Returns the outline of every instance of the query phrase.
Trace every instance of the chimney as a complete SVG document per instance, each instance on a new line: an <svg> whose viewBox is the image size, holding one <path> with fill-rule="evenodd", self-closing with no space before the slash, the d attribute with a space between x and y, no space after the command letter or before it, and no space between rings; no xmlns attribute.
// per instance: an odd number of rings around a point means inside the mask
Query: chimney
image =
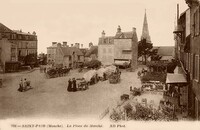
<svg viewBox="0 0 200 130"><path fill-rule="evenodd" d="M81 48L83 48L83 44L81 44Z"/></svg>
<svg viewBox="0 0 200 130"><path fill-rule="evenodd" d="M120 25L118 25L117 32L117 33L121 33L121 29Z"/></svg>
<svg viewBox="0 0 200 130"><path fill-rule="evenodd" d="M91 41L89 44L89 48L93 46L93 43Z"/></svg>
<svg viewBox="0 0 200 130"><path fill-rule="evenodd" d="M71 47L73 47L73 44L71 44Z"/></svg>
<svg viewBox="0 0 200 130"><path fill-rule="evenodd" d="M61 43L59 43L58 42L57 47L61 47Z"/></svg>
<svg viewBox="0 0 200 130"><path fill-rule="evenodd" d="M63 41L63 47L67 47L67 42Z"/></svg>
<svg viewBox="0 0 200 130"><path fill-rule="evenodd" d="M36 35L36 32L34 30L32 34L35 35Z"/></svg>
<svg viewBox="0 0 200 130"><path fill-rule="evenodd" d="M133 33L136 33L136 28L135 27L131 28L133 29Z"/></svg>
<svg viewBox="0 0 200 130"><path fill-rule="evenodd" d="M57 43L58 42L52 42L52 46L55 46Z"/></svg>
<svg viewBox="0 0 200 130"><path fill-rule="evenodd" d="M78 48L80 48L80 44L79 43L75 43L75 47Z"/></svg>
<svg viewBox="0 0 200 130"><path fill-rule="evenodd" d="M179 22L179 4L177 4L177 25L179 25L178 20Z"/></svg>
<svg viewBox="0 0 200 130"><path fill-rule="evenodd" d="M103 29L102 36L103 37L105 37L105 33Z"/></svg>

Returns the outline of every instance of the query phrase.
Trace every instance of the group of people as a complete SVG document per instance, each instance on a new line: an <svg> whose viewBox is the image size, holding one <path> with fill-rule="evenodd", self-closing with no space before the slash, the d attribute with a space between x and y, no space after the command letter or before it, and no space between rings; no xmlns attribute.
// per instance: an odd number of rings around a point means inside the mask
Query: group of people
<svg viewBox="0 0 200 130"><path fill-rule="evenodd" d="M70 92L76 92L77 90L76 79L74 77L73 79L69 79L68 82L68 86L67 90Z"/></svg>
<svg viewBox="0 0 200 130"><path fill-rule="evenodd" d="M23 79L20 80L18 91L21 92L23 92L27 90L29 86L29 88L31 88L30 84L26 79L25 77L23 81Z"/></svg>

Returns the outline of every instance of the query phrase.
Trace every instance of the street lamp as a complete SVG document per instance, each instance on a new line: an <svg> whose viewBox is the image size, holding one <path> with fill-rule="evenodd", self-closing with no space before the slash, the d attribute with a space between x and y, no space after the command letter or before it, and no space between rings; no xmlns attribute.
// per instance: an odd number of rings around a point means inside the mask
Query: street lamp
<svg viewBox="0 0 200 130"><path fill-rule="evenodd" d="M173 31L174 34L181 39L182 42L183 33L183 29L181 25L178 25L175 30L176 31ZM177 39L176 38L176 40L177 40Z"/></svg>

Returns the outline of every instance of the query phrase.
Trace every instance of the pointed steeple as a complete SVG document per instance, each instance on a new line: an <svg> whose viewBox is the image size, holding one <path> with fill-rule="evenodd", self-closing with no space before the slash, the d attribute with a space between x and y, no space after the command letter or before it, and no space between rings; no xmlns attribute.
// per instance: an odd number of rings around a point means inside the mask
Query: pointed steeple
<svg viewBox="0 0 200 130"><path fill-rule="evenodd" d="M145 40L149 43L151 43L151 39L149 33L147 19L146 10L145 8L145 13L144 18L143 27L141 39L142 40L143 39L147 39Z"/></svg>

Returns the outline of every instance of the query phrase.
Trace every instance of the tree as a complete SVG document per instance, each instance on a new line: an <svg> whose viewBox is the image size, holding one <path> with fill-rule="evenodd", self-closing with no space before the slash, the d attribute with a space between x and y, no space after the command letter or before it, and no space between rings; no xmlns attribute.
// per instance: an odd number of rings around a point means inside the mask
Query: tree
<svg viewBox="0 0 200 130"><path fill-rule="evenodd" d="M25 65L32 65L36 64L37 58L38 57L34 54L27 54L29 55L25 56L24 61Z"/></svg>
<svg viewBox="0 0 200 130"><path fill-rule="evenodd" d="M158 49L152 49L152 51L150 51L151 60L154 61L158 61L163 57L157 54L158 53Z"/></svg>
<svg viewBox="0 0 200 130"><path fill-rule="evenodd" d="M84 66L88 67L89 68L97 68L101 66L101 62L97 60L92 60L90 61L85 63Z"/></svg>
<svg viewBox="0 0 200 130"><path fill-rule="evenodd" d="M150 43L146 42L146 39L141 39L143 40L139 41L138 48L138 55L139 57L144 56L145 63L146 65L147 57L148 56L152 55L152 47L153 49L152 43Z"/></svg>

